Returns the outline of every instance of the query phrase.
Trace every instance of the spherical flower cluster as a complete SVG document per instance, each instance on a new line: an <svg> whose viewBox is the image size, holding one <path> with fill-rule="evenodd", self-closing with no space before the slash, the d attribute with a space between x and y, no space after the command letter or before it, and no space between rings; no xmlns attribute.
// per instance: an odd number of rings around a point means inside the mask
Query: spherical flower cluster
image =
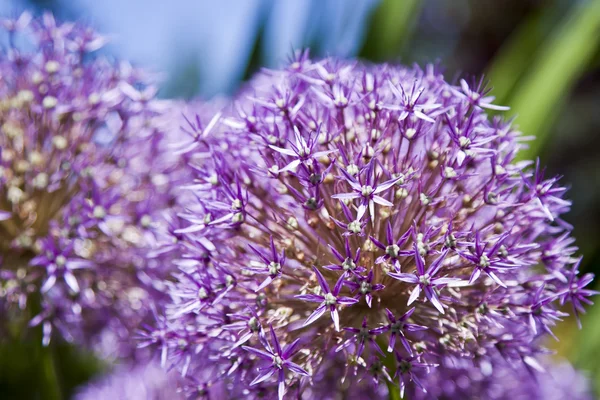
<svg viewBox="0 0 600 400"><path fill-rule="evenodd" d="M149 299L162 293L160 282L166 275L162 264L145 258L155 240L152 232L154 221L174 198L172 179L177 168L176 158L164 151L166 138L160 129L164 104L154 99L155 89L147 83L148 78L126 63L112 63L94 54L106 40L86 27L68 23L58 24L49 13L37 20L24 13L19 19L1 21L9 41L0 58L0 312L5 319L0 324L12 332L22 332L22 325L42 325L46 344L56 329L65 340L88 343L107 327L113 335L126 339L148 311Z"/></svg>
<svg viewBox="0 0 600 400"><path fill-rule="evenodd" d="M372 66L329 59L313 61L300 52L284 70L262 72L223 112L191 122L192 139L180 146L180 153L191 157L188 200L171 223L171 251L179 271L168 288L173 301L157 317L156 326L142 334L142 345L158 345L164 366L178 366L198 395L208 394L214 385L224 385L231 397L258 398L265 395L323 398L378 396L390 391L440 395L436 383L460 376L499 376L510 367L523 371L543 370L539 355L545 353L541 342L565 314L561 306L569 302L577 315L594 292L585 288L592 280L591 274L580 276L570 226L559 217L571 206L556 178L547 178L538 163L513 161L525 138L502 118L489 116L487 110L501 111L482 82L447 84L437 67Z"/></svg>

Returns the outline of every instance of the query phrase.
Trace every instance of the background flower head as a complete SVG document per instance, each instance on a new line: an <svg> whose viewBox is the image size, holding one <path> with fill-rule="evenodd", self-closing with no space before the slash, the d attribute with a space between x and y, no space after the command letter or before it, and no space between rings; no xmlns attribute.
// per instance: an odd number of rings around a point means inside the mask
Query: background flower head
<svg viewBox="0 0 600 400"><path fill-rule="evenodd" d="M104 330L127 342L131 331L149 312L149 300L159 295L162 288L157 282L166 275L162 264L145 259L156 240L153 231L157 218L173 199L172 179L175 179L177 164L174 157L166 154L166 138L161 123L165 121L165 103L154 98L155 90L146 75L125 62L112 62L95 54L107 41L85 25L70 23L58 23L50 13L34 19L26 13L15 20L3 20L2 28L7 34L9 43L0 56L0 255L0 303L4 317L3 325L13 332L23 324L42 325L46 345L55 332L68 341L91 344Z"/></svg>

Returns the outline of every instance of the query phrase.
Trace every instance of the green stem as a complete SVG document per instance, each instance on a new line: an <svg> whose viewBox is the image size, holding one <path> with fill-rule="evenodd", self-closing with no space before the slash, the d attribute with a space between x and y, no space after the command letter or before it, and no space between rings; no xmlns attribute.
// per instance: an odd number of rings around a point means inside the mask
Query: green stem
<svg viewBox="0 0 600 400"><path fill-rule="evenodd" d="M40 364L41 376L43 384L43 389L42 398L50 400L59 400L63 398L61 392L60 384L55 361L54 349L49 345L47 346L42 346L40 353Z"/></svg>
<svg viewBox="0 0 600 400"><path fill-rule="evenodd" d="M32 336L27 335L28 339L34 341L33 345L35 349L35 354L38 367L38 378L41 384L41 389L40 398L50 400L59 400L63 399L61 389L58 371L57 370L55 350L52 342L47 345L43 345L44 337L43 323L32 330ZM37 315L42 311L40 294L33 294L28 301L29 320Z"/></svg>
<svg viewBox="0 0 600 400"><path fill-rule="evenodd" d="M388 399L391 400L401 400L399 388L396 386L391 382L387 382L388 392Z"/></svg>
<svg viewBox="0 0 600 400"><path fill-rule="evenodd" d="M386 353L385 357L382 361L384 365L387 369L389 374L393 377L396 372L396 361L393 353ZM392 382L386 382L388 390L388 400L401 400L399 387ZM380 337L376 339L379 346L383 349L387 349L387 343Z"/></svg>

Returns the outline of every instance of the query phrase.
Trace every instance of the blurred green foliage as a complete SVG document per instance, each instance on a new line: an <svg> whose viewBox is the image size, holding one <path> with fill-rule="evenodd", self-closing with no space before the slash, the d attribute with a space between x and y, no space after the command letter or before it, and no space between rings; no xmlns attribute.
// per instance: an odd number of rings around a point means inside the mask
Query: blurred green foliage
<svg viewBox="0 0 600 400"><path fill-rule="evenodd" d="M93 377L100 374L106 370L107 365L96 357L92 352L83 350L71 344L53 341L47 346L42 346L43 331L41 325L28 329L28 321L40 312L39 299L35 296L31 296L27 305L26 313L19 317L10 319L11 323L4 327L0 337L0 399L13 400L29 399L36 400L58 400L71 398L78 387L86 383Z"/></svg>
<svg viewBox="0 0 600 400"><path fill-rule="evenodd" d="M0 398L8 400L42 400L46 399L50 400L67 399L71 398L75 392L76 388L85 383L92 377L103 371L104 366L90 353L67 344L54 344L48 348L42 348L39 341L31 339L26 341L13 341L0 343Z"/></svg>
<svg viewBox="0 0 600 400"><path fill-rule="evenodd" d="M592 308L583 320L584 328L572 335L571 341L572 343L567 354L577 367L588 373L590 378L594 382L597 397L600 398L600 364L597 359L600 355L600 307L597 306Z"/></svg>
<svg viewBox="0 0 600 400"><path fill-rule="evenodd" d="M418 16L423 5L422 0L405 0L401 1L393 0L383 0L377 9L372 18L361 56L367 59L378 62L387 61L397 57L402 54L406 43L410 40L411 32L418 20Z"/></svg>
<svg viewBox="0 0 600 400"><path fill-rule="evenodd" d="M560 10L553 7L548 7L537 11L517 27L514 32L500 49L490 64L486 76L493 86L493 93L498 103L503 104L507 102L514 93L515 89L530 65L536 57L538 49L551 32L555 22L559 16Z"/></svg>
<svg viewBox="0 0 600 400"><path fill-rule="evenodd" d="M524 70L512 72L514 76L521 74L523 81L510 97L508 103L511 107L511 114L519 116L518 125L525 133L536 135L536 140L531 143L528 151L521 153L523 159L535 158L548 140L549 129L556 119L558 106L564 102L574 84L581 76L596 52L600 43L600 1L591 1L574 5L548 39L542 42L534 57ZM508 62L499 57L497 63ZM514 54L507 54L508 58ZM526 37L529 32L524 32Z"/></svg>

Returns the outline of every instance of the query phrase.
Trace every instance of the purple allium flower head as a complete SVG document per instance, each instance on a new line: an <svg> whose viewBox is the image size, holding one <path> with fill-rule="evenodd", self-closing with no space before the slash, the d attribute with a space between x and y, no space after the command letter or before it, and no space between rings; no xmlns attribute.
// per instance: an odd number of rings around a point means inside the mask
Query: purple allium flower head
<svg viewBox="0 0 600 400"><path fill-rule="evenodd" d="M564 314L558 306L571 302L578 313L594 292L587 289L592 275L579 276L569 225L560 216L570 208L556 179L545 180L538 164L513 161L525 138L499 117L490 117L485 109L499 110L483 83L453 85L446 82L436 66L412 67L361 64L329 59L312 61L302 55L302 67L260 73L231 103L213 116L202 114L196 124L212 128L185 154L198 160L190 163L189 194L181 207L168 249L180 271L168 285L172 303L167 305L157 327L144 333L145 342L160 346L165 366L177 366L184 374L205 385L225 384L232 397L291 396L306 398L333 398L333 394L384 396L388 390L437 394L438 378L487 374L491 364L527 371L541 369L542 340ZM271 333L270 342L264 334L267 326Z"/></svg>
<svg viewBox="0 0 600 400"><path fill-rule="evenodd" d="M93 53L105 43L105 39L86 27L70 23L59 24L49 13L33 20L25 13L16 21L3 21L9 41L0 54L0 262L0 302L2 314L12 318L21 313L32 326L43 325L45 344L56 330L66 340L90 343L105 327L118 337L125 338L147 313L149 301L154 295L161 296L160 278L166 277L162 263L145 259L155 240L153 228L160 214L174 199L172 182L176 174L178 158L169 153L161 126L167 119L163 112L165 104L154 99L155 90L143 74L126 63L111 63Z"/></svg>

